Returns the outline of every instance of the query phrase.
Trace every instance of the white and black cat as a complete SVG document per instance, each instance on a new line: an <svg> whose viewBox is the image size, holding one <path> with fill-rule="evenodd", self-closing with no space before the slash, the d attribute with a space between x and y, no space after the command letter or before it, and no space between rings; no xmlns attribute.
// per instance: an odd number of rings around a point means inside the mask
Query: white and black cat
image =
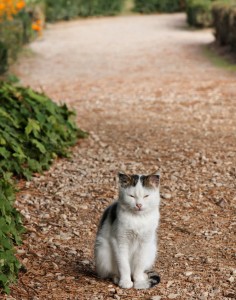
<svg viewBox="0 0 236 300"><path fill-rule="evenodd" d="M119 199L111 205L105 210L101 219L96 238L95 249L95 261L97 274L102 278L112 278L114 282L122 288L126 288L147 289L159 283L160 279L156 273L148 272L155 262L157 251L157 239L156 232L159 221L159 211L160 197L159 193L160 177L159 172L149 175L133 175L119 174L119 181L120 185L119 192Z"/></svg>

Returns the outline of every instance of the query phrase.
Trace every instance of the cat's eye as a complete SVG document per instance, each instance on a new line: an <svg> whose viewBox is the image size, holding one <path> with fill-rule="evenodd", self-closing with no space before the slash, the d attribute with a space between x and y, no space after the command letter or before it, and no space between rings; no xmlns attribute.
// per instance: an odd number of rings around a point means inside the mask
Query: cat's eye
<svg viewBox="0 0 236 300"><path fill-rule="evenodd" d="M135 196L133 195L129 195L130 197L135 198Z"/></svg>
<svg viewBox="0 0 236 300"><path fill-rule="evenodd" d="M145 195L144 198L150 197L149 196L149 195Z"/></svg>

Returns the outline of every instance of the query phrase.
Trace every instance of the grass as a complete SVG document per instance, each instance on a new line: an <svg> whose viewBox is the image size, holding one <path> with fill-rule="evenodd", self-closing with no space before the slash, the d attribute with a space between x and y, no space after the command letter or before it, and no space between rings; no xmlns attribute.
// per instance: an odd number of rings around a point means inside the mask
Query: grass
<svg viewBox="0 0 236 300"><path fill-rule="evenodd" d="M231 53L228 51L224 49L222 50L213 45L207 46L202 49L205 56L205 57L209 59L211 63L217 67L230 71L236 72L236 62Z"/></svg>

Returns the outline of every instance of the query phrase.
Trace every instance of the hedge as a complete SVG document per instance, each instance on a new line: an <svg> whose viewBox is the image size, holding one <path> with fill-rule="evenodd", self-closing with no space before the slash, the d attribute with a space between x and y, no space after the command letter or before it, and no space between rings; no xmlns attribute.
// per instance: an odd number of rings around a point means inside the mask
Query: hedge
<svg viewBox="0 0 236 300"><path fill-rule="evenodd" d="M84 17L91 16L97 16L104 15L102 16L111 15L115 15L122 11L124 3L124 0L56 0L58 1L52 0L46 0L46 17L47 21L52 22L59 20L68 20L80 16Z"/></svg>
<svg viewBox="0 0 236 300"><path fill-rule="evenodd" d="M184 10L185 4L185 0L151 0L147 1L143 0L135 0L134 3L135 1L134 11L140 12L143 13L165 12L175 12Z"/></svg>
<svg viewBox="0 0 236 300"><path fill-rule="evenodd" d="M212 0L187 0L186 3L187 22L190 26L199 27L208 27L212 25L212 16L211 12L212 4Z"/></svg>
<svg viewBox="0 0 236 300"><path fill-rule="evenodd" d="M214 4L212 9L213 19L213 24L215 31L215 35L217 43L222 46L229 46L234 53L236 50L236 2L234 1L228 1L228 3L224 2L225 3L219 2L218 2Z"/></svg>
<svg viewBox="0 0 236 300"><path fill-rule="evenodd" d="M34 172L41 172L48 168L55 157L68 155L68 147L74 145L78 139L87 135L77 127L74 121L74 112L68 109L66 105L58 105L42 93L37 93L31 89L13 85L2 81L0 84L0 288L5 292L9 293L9 285L16 280L20 265L14 254L13 245L21 243L20 235L23 231L20 215L14 208L15 190L11 176L13 175L17 178L22 177L29 180Z"/></svg>

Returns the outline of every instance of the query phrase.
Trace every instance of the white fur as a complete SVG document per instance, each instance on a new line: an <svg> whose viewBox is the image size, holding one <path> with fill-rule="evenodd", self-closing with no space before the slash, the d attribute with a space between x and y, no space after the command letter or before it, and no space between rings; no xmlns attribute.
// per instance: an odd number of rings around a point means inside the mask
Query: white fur
<svg viewBox="0 0 236 300"><path fill-rule="evenodd" d="M157 243L156 230L158 226L159 218L159 205L160 201L159 190L159 186L156 188L144 188L139 180L135 187L121 188L120 189L117 211L117 217L112 225L108 217L98 232L95 245L95 257L96 269L99 276L103 278L113 278L113 281L123 288L130 288L133 286L138 289L144 289L150 287L149 281L145 272L151 268L155 260L157 252ZM140 204L143 206L139 211L135 204ZM134 198L130 196L132 194Z"/></svg>

